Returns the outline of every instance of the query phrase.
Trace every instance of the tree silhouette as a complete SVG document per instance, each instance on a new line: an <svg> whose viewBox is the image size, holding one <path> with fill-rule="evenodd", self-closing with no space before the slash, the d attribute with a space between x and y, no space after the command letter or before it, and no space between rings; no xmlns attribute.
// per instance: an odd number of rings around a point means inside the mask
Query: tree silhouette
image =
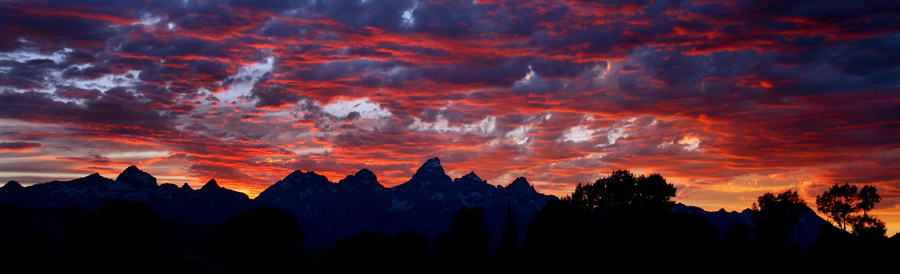
<svg viewBox="0 0 900 274"><path fill-rule="evenodd" d="M833 220L839 228L846 230L852 214L858 210L857 204L859 199L859 192L857 187L849 184L839 185L836 184L822 194L816 197L817 209Z"/></svg>
<svg viewBox="0 0 900 274"><path fill-rule="evenodd" d="M875 204L881 201L881 196L877 193L877 189L873 186L869 185L864 185L859 194L859 203L857 204L857 208L863 211L863 215L867 216L869 211L874 208Z"/></svg>
<svg viewBox="0 0 900 274"><path fill-rule="evenodd" d="M816 200L818 210L833 220L841 229L846 231L848 227L851 228L854 235L867 237L871 236L884 237L886 231L884 222L876 218L869 216L868 212L873 209L876 204L882 200L874 186L866 185L860 189L853 185L846 183L842 185L836 184L817 197ZM862 210L862 214L857 214Z"/></svg>
<svg viewBox="0 0 900 274"><path fill-rule="evenodd" d="M868 212L874 208L875 204L881 201L881 198L874 186L866 185L860 190L859 197L860 202L857 204L857 208L863 212L861 216L853 220L853 233L858 236L866 238L883 238L886 234L886 227L884 221L868 215Z"/></svg>
<svg viewBox="0 0 900 274"><path fill-rule="evenodd" d="M625 170L617 170L610 175L599 179L593 184L579 185L572 195L557 202L548 203L535 217L528 227L523 248L523 257L531 264L547 264L541 266L556 267L562 262L591 262L600 266L637 266L646 271L662 270L672 265L699 257L716 258L722 254L711 252L719 247L718 231L703 216L669 212L674 203L670 199L676 195L676 189L658 174L637 177ZM672 252L672 246L679 246L679 252Z"/></svg>
<svg viewBox="0 0 900 274"><path fill-rule="evenodd" d="M472 262L474 263L486 261L490 256L487 249L490 239L484 220L485 215L481 207L470 208L463 206L457 213L449 228L449 232L442 232L435 238L434 242L435 256L443 260Z"/></svg>
<svg viewBox="0 0 900 274"><path fill-rule="evenodd" d="M758 197L758 201L751 206L751 218L755 225L759 233L760 240L765 242L779 244L787 244L794 227L800 224L799 215L806 205L797 192L789 189L779 194L766 193Z"/></svg>
<svg viewBox="0 0 900 274"><path fill-rule="evenodd" d="M578 185L571 196L566 200L579 207L602 212L617 213L635 211L665 211L671 208L675 203L670 199L675 197L676 189L672 184L668 184L662 176L658 174L636 177L630 172L626 170L614 170L611 175L600 178L592 184Z"/></svg>
<svg viewBox="0 0 900 274"><path fill-rule="evenodd" d="M817 270L813 268L812 272L847 272L851 273L864 272L877 272L886 269L896 269L900 260L900 249L891 245L892 240L884 237L882 232L876 232L871 235L865 234L865 230L859 229L863 234L853 235L829 223L823 223L814 246L809 249L810 260L808 265L821 267Z"/></svg>
<svg viewBox="0 0 900 274"><path fill-rule="evenodd" d="M886 233L886 227L885 223L881 220L867 215L864 215L853 218L852 224L853 234L861 237L868 238L881 238L885 237Z"/></svg>

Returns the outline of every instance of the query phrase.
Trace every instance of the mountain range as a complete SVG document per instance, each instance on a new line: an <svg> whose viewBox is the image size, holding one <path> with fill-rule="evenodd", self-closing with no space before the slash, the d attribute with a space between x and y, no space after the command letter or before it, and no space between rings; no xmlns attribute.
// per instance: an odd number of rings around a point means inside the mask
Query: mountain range
<svg viewBox="0 0 900 274"><path fill-rule="evenodd" d="M105 200L118 199L143 202L149 205L163 217L193 224L221 224L235 214L257 207L273 207L292 212L297 216L299 226L307 234L307 246L311 248L331 247L336 241L364 230L393 234L408 230L413 230L432 237L447 229L456 213L462 207L480 206L485 214L485 221L492 239L499 239L509 207L520 230L519 240L524 239L524 231L540 209L558 197L539 193L522 176L504 187L491 185L472 172L452 180L445 172L438 157L426 161L407 182L389 189L379 183L375 174L365 168L334 183L324 176L311 171L295 171L266 189L254 199L250 199L246 194L220 187L213 178L199 189L192 189L187 183L179 187L170 183L158 184L156 178L134 166L128 167L113 180L94 174L69 181L54 181L25 187L12 180L0 188L0 204L41 208L52 207L81 207L96 211ZM701 208L678 204L671 211L701 215L719 230L720 236L724 237L729 226L734 223L752 225L749 209L740 212L706 211ZM804 247L814 242L819 233L819 228L825 221L808 208L801 215L801 224L791 238L792 242ZM492 240L491 248L497 248L500 242Z"/></svg>
<svg viewBox="0 0 900 274"><path fill-rule="evenodd" d="M0 204L33 207L81 207L96 211L105 200L118 199L143 202L149 205L163 217L189 223L202 224L220 224L235 214L256 207L276 207L292 212L297 216L300 227L307 235L307 245L311 248L331 246L338 240L364 230L380 231L389 235L411 229L430 236L447 229L456 213L463 206L470 207L479 206L485 211L485 221L493 238L498 240L509 206L519 227L522 231L544 205L557 197L539 193L522 176L506 186L494 186L481 179L474 172L453 180L446 174L437 157L426 161L407 182L392 188L386 188L378 182L374 172L364 169L335 183L312 171L295 171L266 189L255 200L242 193L220 187L213 178L199 189L193 189L188 185L158 184L156 178L134 166L128 167L114 180L95 174L69 181L54 181L24 187L13 180L0 188Z"/></svg>
<svg viewBox="0 0 900 274"><path fill-rule="evenodd" d="M750 208L740 212L721 209L717 211L706 211L701 208L693 206L689 206L679 203L670 210L673 212L702 215L710 224L717 228L720 237L725 238L727 234L730 225L735 224L753 226ZM820 229L827 221L820 217L810 208L805 205L803 209L799 214L799 224L791 234L790 241L800 247L805 248L814 244L820 232Z"/></svg>

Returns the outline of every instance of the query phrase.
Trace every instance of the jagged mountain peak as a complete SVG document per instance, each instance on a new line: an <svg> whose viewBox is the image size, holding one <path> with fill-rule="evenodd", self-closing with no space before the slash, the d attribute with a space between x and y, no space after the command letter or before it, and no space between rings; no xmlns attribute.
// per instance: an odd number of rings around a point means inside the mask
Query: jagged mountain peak
<svg viewBox="0 0 900 274"><path fill-rule="evenodd" d="M454 183L458 184L463 183L461 184L474 183L485 183L487 182L483 180L477 175L473 171L469 173L460 178L458 178L454 179Z"/></svg>
<svg viewBox="0 0 900 274"><path fill-rule="evenodd" d="M296 170L290 174L283 179L282 181L295 181L299 180L304 181L310 179L324 180L328 182L327 177L324 176L316 173L314 171L310 171L304 172L301 170Z"/></svg>
<svg viewBox="0 0 900 274"><path fill-rule="evenodd" d="M104 179L106 178L100 175L100 174L95 172L85 177L82 178L85 179Z"/></svg>
<svg viewBox="0 0 900 274"><path fill-rule="evenodd" d="M159 193L170 193L178 190L179 189L177 185L169 183L164 183L159 185L158 190Z"/></svg>
<svg viewBox="0 0 900 274"><path fill-rule="evenodd" d="M299 170L295 170L286 176L285 179L289 178L303 176L301 175L306 174L303 171L298 169ZM310 172L312 172L311 170Z"/></svg>
<svg viewBox="0 0 900 274"><path fill-rule="evenodd" d="M352 186L364 186L372 188L384 188L377 180L377 178L374 173L367 169L362 169L354 175L349 175L337 183L340 184Z"/></svg>
<svg viewBox="0 0 900 274"><path fill-rule="evenodd" d="M1 188L6 189L20 189L24 188L19 182L15 181L9 181Z"/></svg>
<svg viewBox="0 0 900 274"><path fill-rule="evenodd" d="M523 184L523 183L527 184L527 178L525 177L518 177L509 185L518 184Z"/></svg>
<svg viewBox="0 0 900 274"><path fill-rule="evenodd" d="M317 174L312 171L304 172L300 170L295 170L295 171L266 189L257 197L263 200L268 199L274 196L280 196L284 193L289 193L293 191L303 191L307 189L320 189L332 185L333 183L329 181L327 177Z"/></svg>
<svg viewBox="0 0 900 274"><path fill-rule="evenodd" d="M440 160L437 156L426 161L423 165L425 167L437 167L441 166Z"/></svg>
<svg viewBox="0 0 900 274"><path fill-rule="evenodd" d="M221 188L217 183L215 179L213 179L215 178L211 179L200 189L203 190L210 190L219 189Z"/></svg>
<svg viewBox="0 0 900 274"><path fill-rule="evenodd" d="M281 180L287 184L284 186L290 186L300 182L303 185L324 185L333 183L325 176L311 171L303 172L298 170L292 173L287 177Z"/></svg>
<svg viewBox="0 0 900 274"><path fill-rule="evenodd" d="M158 186L156 178L149 174L139 169L136 166L132 165L121 172L115 180L117 182L123 182L127 183L133 187L142 188L147 188L154 187Z"/></svg>
<svg viewBox="0 0 900 274"><path fill-rule="evenodd" d="M417 170L416 174L425 173L430 173L445 174L443 167L442 168L440 160L437 156L428 160Z"/></svg>
<svg viewBox="0 0 900 274"><path fill-rule="evenodd" d="M362 169L356 173L355 176L362 179L372 179L372 180L376 179L376 175L371 171L367 169Z"/></svg>
<svg viewBox="0 0 900 274"><path fill-rule="evenodd" d="M185 183L180 187L183 189L189 190L193 190L191 186L187 183Z"/></svg>
<svg viewBox="0 0 900 274"><path fill-rule="evenodd" d="M210 179L206 184L197 191L197 195L198 194L205 199L210 199L219 200L223 199L228 200L241 200L239 201L249 200L249 197L244 193L233 190L219 186L215 179Z"/></svg>
<svg viewBox="0 0 900 274"><path fill-rule="evenodd" d="M412 189L426 190L426 186L434 184L435 185L449 186L449 185L453 180L448 176L446 174L437 157L435 157L425 162L416 172L408 182L396 187L400 192Z"/></svg>
<svg viewBox="0 0 900 274"><path fill-rule="evenodd" d="M93 173L89 175L81 178L75 179L65 183L72 184L85 184L89 185L104 184L112 183L113 180L104 177L98 173Z"/></svg>
<svg viewBox="0 0 900 274"><path fill-rule="evenodd" d="M520 188L533 189L533 185L532 187L525 177L518 177L506 187L515 189Z"/></svg>
<svg viewBox="0 0 900 274"><path fill-rule="evenodd" d="M463 178L468 178L473 179L477 181L483 181L476 173L475 175L474 171L469 171L471 172L463 176Z"/></svg>

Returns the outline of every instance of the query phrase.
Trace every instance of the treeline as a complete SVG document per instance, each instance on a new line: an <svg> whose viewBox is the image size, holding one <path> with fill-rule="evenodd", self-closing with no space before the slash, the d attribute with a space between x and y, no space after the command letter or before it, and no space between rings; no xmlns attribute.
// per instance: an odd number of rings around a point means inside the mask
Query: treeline
<svg viewBox="0 0 900 274"><path fill-rule="evenodd" d="M852 271L896 268L900 259L900 242L885 237L884 223L868 213L881 200L873 186L865 186L862 191L851 185L837 185L816 198L817 208L835 222L823 225L814 246L798 246L790 241L794 228L802 225L798 215L807 205L795 191L762 194L752 208L752 224L732 223L724 237L702 215L671 212L676 188L659 175L637 176L621 169L592 183L577 186L572 195L548 204L527 224L518 224L509 208L501 239L492 239L485 224L485 215L481 208L461 208L448 228L433 238L411 231L388 235L373 231L364 231L338 241L333 247L320 250L303 250L306 239L293 214L277 209L257 208L233 216L223 225L193 225L163 219L146 204L121 200L108 200L96 213L74 208L41 209L0 206L2 252L0 256L0 272L99 271L286 272L369 269L415 270L471 269L475 267L497 270L522 270L544 267L559 269L589 268L598 271L633 270L642 271L684 269L713 271L730 270L805 270ZM489 250L490 241L501 241L499 250ZM520 226L527 226L526 235L518 235Z"/></svg>

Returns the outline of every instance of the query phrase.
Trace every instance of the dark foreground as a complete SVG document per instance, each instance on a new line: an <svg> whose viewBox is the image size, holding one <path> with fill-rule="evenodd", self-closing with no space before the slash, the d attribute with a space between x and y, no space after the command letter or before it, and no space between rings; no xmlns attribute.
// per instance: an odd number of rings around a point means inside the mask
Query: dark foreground
<svg viewBox="0 0 900 274"><path fill-rule="evenodd" d="M513 219L506 220L501 239L491 239L485 227L484 213L478 208L462 208L448 228L434 237L410 231L389 235L371 231L363 231L339 241L329 248L313 250L304 249L305 235L298 227L295 216L282 210L259 208L237 214L222 225L198 225L163 219L144 203L114 200L104 203L98 212L77 208L34 208L0 205L0 272L99 271L174 271L219 272L257 271L301 272L309 270L352 269L390 269L397 270L475 268L503 270L548 267L558 269L590 267L599 271L617 269L656 270L689 268L699 270L841 270L896 269L900 255L900 241L896 238L854 236L825 222L814 245L800 246L752 226L736 225L730 227L724 237L700 215L653 211L615 212L588 211L566 202L552 202L542 209L531 224L516 224ZM500 249L491 250L487 247L491 241L500 241ZM527 225L526 235L517 235L519 225Z"/></svg>

